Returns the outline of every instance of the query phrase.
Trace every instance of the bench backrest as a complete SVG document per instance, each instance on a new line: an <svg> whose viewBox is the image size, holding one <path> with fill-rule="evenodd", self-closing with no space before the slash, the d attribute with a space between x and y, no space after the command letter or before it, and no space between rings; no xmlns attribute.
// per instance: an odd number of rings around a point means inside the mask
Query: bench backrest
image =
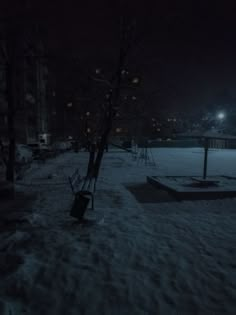
<svg viewBox="0 0 236 315"><path fill-rule="evenodd" d="M79 191L89 191L92 193L94 193L96 188L96 179L93 177L84 177L80 175L79 170L80 169L76 169L72 176L68 177L69 181L73 194L75 194Z"/></svg>
<svg viewBox="0 0 236 315"><path fill-rule="evenodd" d="M68 177L72 191L75 195L76 191L80 188L78 188L80 185L83 179L84 178L80 175L79 170L80 169L76 169L76 171L71 175L73 176Z"/></svg>

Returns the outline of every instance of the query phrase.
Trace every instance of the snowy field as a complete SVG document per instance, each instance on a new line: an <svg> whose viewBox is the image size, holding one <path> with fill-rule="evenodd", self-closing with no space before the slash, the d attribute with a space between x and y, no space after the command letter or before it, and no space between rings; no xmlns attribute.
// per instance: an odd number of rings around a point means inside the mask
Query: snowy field
<svg viewBox="0 0 236 315"><path fill-rule="evenodd" d="M166 194L160 194L146 184L146 175L186 175L197 176L202 175L203 161L203 152L202 148L182 149L160 148L150 150L156 162L155 166L145 165L142 160L134 161L130 153L114 150L105 154L95 197L95 211L88 210L84 216L97 220L95 225L81 227L75 224L69 213L73 200L67 177L77 168L84 172L88 156L86 152L64 154L41 165L35 163L27 172L23 181L18 181L18 190L32 192L36 198L29 209L19 208L19 212L24 214L23 219L9 223L0 234L0 315L137 315L155 315L188 314L211 315L236 314L236 199L188 201L177 202ZM236 150L210 150L209 155L209 175L225 175L236 176ZM130 187L139 187L139 189L127 189ZM149 199L149 187L151 192Z"/></svg>

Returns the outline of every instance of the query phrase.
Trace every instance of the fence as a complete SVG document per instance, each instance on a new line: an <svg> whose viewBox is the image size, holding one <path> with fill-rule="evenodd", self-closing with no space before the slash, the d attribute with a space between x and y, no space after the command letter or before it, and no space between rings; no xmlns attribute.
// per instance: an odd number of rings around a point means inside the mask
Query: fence
<svg viewBox="0 0 236 315"><path fill-rule="evenodd" d="M160 141L158 140L152 141L148 143L148 147L157 148L161 147L178 148L202 147L204 143L201 139L190 139L188 140L164 140ZM209 139L209 148L222 149L236 149L236 140L226 139L228 140L222 139L216 139L212 138L214 139Z"/></svg>

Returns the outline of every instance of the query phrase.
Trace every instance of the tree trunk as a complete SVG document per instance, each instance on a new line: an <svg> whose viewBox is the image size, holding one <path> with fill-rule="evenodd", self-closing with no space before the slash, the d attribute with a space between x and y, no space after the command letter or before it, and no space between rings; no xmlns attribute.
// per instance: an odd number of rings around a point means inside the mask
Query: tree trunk
<svg viewBox="0 0 236 315"><path fill-rule="evenodd" d="M99 144L98 151L94 164L93 173L93 175L96 179L97 180L99 173L100 168L102 159L103 157L104 151L107 145L108 139L112 126L112 118L108 118L107 125L105 130L101 138L101 140Z"/></svg>
<svg viewBox="0 0 236 315"><path fill-rule="evenodd" d="M119 102L120 97L121 83L121 75L125 60L126 54L123 47L122 46L122 42L121 44L120 52L119 56L117 68L114 80L114 85L115 85L112 91L110 96L108 109L108 113L105 113L106 116L105 121L105 129L102 135L98 150L98 151L94 165L94 176L97 180L99 173L101 163L105 149L107 148L109 135L112 129L113 117L115 111Z"/></svg>
<svg viewBox="0 0 236 315"><path fill-rule="evenodd" d="M16 43L17 39L14 32L10 31L8 34L7 43L8 54L8 58L6 70L6 98L8 106L7 112L8 132L8 137L9 141L8 148L8 155L6 175L6 179L14 184L15 164L15 124L15 120L16 98L16 49Z"/></svg>
<svg viewBox="0 0 236 315"><path fill-rule="evenodd" d="M94 163L95 155L96 147L95 143L91 143L93 144L89 145L89 149L88 147L89 153L89 161L87 169L87 173L86 176L89 177L93 177L93 173Z"/></svg>
<svg viewBox="0 0 236 315"><path fill-rule="evenodd" d="M15 92L14 85L15 81L14 76L15 76L13 72L12 65L8 63L7 70L7 94L8 110L7 114L8 124L8 136L9 140L8 151L8 157L7 164L6 179L14 183L14 179L15 159Z"/></svg>
<svg viewBox="0 0 236 315"><path fill-rule="evenodd" d="M98 151L95 160L93 164L92 176L97 180L99 173L104 152L107 148L109 135L112 129L113 118L114 114L117 109L120 100L121 84L122 69L124 68L125 60L127 56L129 45L127 47L128 35L127 30L122 17L121 22L121 30L120 45L120 49L118 59L117 68L112 79L112 83L113 87L111 91L110 90L110 95L108 107L105 113L105 117L104 122L105 127L101 137L101 140L98 147Z"/></svg>

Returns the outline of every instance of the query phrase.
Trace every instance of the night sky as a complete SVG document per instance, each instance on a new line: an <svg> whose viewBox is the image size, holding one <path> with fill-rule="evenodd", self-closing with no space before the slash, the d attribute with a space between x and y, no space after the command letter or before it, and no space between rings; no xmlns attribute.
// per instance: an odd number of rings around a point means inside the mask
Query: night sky
<svg viewBox="0 0 236 315"><path fill-rule="evenodd" d="M114 66L118 55L119 37L119 22L122 15L127 21L136 20L136 34L138 41L130 53L128 63L132 69L141 74L142 78L141 92L143 101L147 102L147 106L176 110L205 108L217 104L222 106L226 103L235 104L236 100L236 60L236 46L235 42L236 32L235 5L230 1L222 1L215 3L203 1L106 1L89 1L41 1L32 5L28 0L27 14L37 19L43 24L46 31L48 45L51 53L56 54L78 55L88 67L95 67L108 68Z"/></svg>

